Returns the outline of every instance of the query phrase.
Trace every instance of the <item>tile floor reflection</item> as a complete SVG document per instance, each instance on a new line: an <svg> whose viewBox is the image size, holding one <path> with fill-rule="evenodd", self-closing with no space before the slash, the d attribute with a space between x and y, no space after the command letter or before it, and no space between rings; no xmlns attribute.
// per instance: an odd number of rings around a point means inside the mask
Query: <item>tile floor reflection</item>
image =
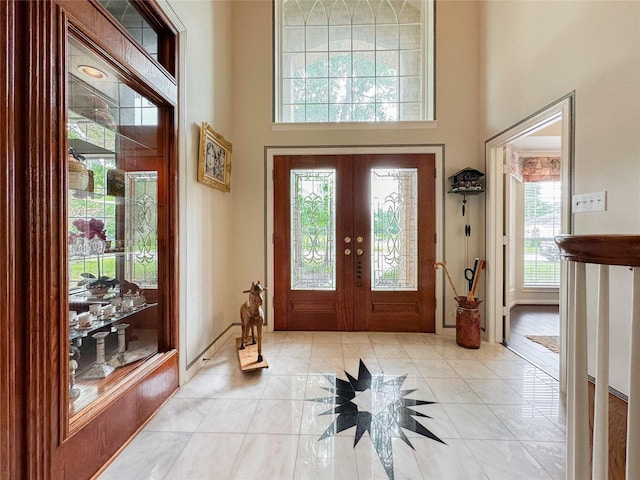
<svg viewBox="0 0 640 480"><path fill-rule="evenodd" d="M509 345L511 349L555 378L559 379L559 354L553 352L540 344L534 342L527 338L528 335L559 336L560 326L558 305L517 305L511 309L511 323Z"/></svg>
<svg viewBox="0 0 640 480"><path fill-rule="evenodd" d="M257 372L240 373L234 341L230 340L156 415L99 478L105 480L175 479L179 480L250 479L273 480L331 479L342 480L371 479L389 480L418 479L465 480L498 479L564 479L565 469L565 416L557 381L500 345L483 343L479 351L460 348L451 337L428 334L396 334L276 332L264 335L264 351L271 367ZM375 386L376 378L391 381L392 389L370 388L361 361ZM373 410L382 420L370 424L367 415L353 416L354 411L362 413ZM406 400L398 417L396 407L401 398ZM389 435L390 428L400 421L402 428ZM335 410L351 412L341 420ZM354 384L359 387L345 395ZM372 436L373 424L379 430Z"/></svg>

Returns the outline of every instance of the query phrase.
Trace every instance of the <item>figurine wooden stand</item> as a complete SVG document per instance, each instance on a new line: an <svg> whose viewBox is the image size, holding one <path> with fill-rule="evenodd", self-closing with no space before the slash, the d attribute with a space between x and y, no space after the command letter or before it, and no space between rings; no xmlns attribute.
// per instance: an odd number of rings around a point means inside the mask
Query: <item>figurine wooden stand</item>
<svg viewBox="0 0 640 480"><path fill-rule="evenodd" d="M241 337L237 337L236 342L241 370L244 371L251 371L269 367L266 359L263 354L263 360L259 362L257 360L257 344L249 344L243 349L240 348L242 341Z"/></svg>
<svg viewBox="0 0 640 480"><path fill-rule="evenodd" d="M238 351L238 356L242 371L249 371L264 368L268 368L268 364L262 353L262 329L264 322L264 314L262 309L263 299L263 287L258 283L252 283L251 288L243 293L249 293L249 299L241 305L240 313L242 329L242 338L236 338L236 343ZM251 331L251 344L248 343L249 337L249 331ZM256 340L255 330L257 330L257 343Z"/></svg>

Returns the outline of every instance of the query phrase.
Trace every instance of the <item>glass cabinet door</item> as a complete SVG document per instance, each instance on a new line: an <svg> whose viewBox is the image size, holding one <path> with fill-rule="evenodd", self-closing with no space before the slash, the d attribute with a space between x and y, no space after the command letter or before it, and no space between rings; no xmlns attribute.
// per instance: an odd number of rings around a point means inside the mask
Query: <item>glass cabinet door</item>
<svg viewBox="0 0 640 480"><path fill-rule="evenodd" d="M69 414L71 421L86 408L115 390L144 360L156 354L162 344L163 312L161 283L165 248L160 235L162 194L161 184L165 175L166 155L161 125L162 107L127 84L122 74L71 35L68 44L67 69L67 193L68 338L65 347L69 353Z"/></svg>

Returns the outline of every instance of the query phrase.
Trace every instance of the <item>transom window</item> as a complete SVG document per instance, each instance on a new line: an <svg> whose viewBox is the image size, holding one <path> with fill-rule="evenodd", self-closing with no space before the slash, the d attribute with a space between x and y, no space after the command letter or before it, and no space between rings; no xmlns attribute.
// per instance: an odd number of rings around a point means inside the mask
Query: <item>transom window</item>
<svg viewBox="0 0 640 480"><path fill-rule="evenodd" d="M274 0L276 29L275 121L280 123L420 121L433 119L433 0Z"/></svg>

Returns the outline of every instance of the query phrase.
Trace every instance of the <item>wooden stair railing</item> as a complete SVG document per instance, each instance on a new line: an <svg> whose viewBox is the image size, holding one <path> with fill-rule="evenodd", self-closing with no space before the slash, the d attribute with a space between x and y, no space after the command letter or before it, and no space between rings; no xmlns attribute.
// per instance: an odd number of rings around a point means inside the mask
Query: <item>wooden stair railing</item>
<svg viewBox="0 0 640 480"><path fill-rule="evenodd" d="M633 267L629 372L626 460L626 480L640 480L640 370L640 277L640 236L620 235L560 235L555 238L562 258L570 262L568 273L569 290L567 328L567 480L607 480L609 476L609 289L609 266L622 266ZM586 306L587 300L585 263L599 265L597 306L595 392L593 428L593 449L590 453L590 437L588 391Z"/></svg>

